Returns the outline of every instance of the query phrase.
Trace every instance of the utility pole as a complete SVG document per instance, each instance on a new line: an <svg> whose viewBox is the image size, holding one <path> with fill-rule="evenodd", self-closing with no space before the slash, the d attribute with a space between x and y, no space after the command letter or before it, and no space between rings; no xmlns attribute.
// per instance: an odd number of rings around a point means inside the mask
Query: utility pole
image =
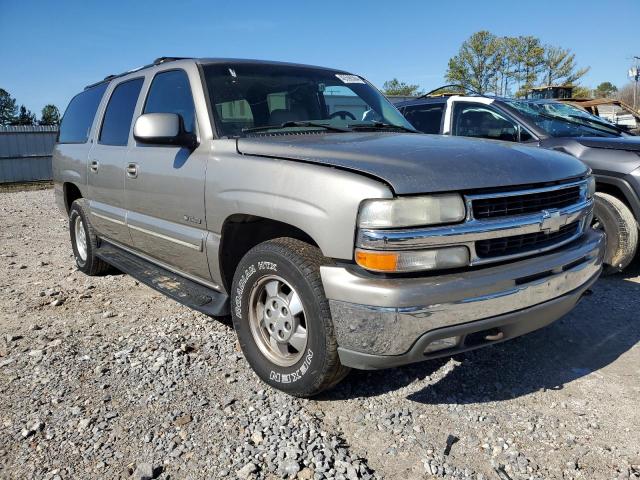
<svg viewBox="0 0 640 480"><path fill-rule="evenodd" d="M633 104L634 111L638 111L637 100L638 94L637 89L638 91L638 82L640 78L640 67L637 63L636 66L631 68L629 71L629 75L634 81ZM633 57L636 61L640 61L640 56L635 56Z"/></svg>

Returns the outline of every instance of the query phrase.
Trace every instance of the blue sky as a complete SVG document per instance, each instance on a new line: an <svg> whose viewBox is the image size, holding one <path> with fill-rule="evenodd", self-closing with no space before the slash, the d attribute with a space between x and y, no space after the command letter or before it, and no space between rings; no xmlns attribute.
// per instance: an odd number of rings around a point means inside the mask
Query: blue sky
<svg viewBox="0 0 640 480"><path fill-rule="evenodd" d="M640 0L600 0L468 1L429 2L425 1L308 1L147 1L125 2L0 0L0 87L9 91L16 99L38 114L44 104L53 103L63 110L71 97L86 85L113 73L118 73L148 63L158 56L210 56L268 59L314 64L345 69L364 76L380 87L384 81L394 77L430 89L442 84L448 60L470 34L483 28L499 35L536 35L546 42L574 50L579 66L592 66L583 83L592 87L605 80L620 86L627 82L626 73L633 55L640 55Z"/></svg>

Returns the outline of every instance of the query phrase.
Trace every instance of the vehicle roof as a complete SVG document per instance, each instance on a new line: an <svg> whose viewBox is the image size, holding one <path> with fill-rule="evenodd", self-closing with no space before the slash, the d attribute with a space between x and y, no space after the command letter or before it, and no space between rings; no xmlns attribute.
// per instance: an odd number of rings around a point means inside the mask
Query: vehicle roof
<svg viewBox="0 0 640 480"><path fill-rule="evenodd" d="M272 65L293 67L302 68L309 68L341 73L349 73L343 70L332 68L310 65L268 60L229 58L215 58L205 57L201 58L191 57L159 57L149 64L129 70L120 74L110 75L99 81L89 85L85 89L91 88L104 83L127 75L136 72L141 72L147 69L171 62L191 62L201 65L230 64L228 63L251 65Z"/></svg>
<svg viewBox="0 0 640 480"><path fill-rule="evenodd" d="M431 104L438 103L446 103L448 99L452 98L466 100L470 100L479 99L495 101L508 100L512 100L507 98L488 95L473 95L451 94L444 94L446 95L441 95L418 98L401 102L395 104L396 107Z"/></svg>
<svg viewBox="0 0 640 480"><path fill-rule="evenodd" d="M463 99L461 100L471 101L475 99L489 100L497 102L511 102L534 103L540 104L551 103L558 103L560 99L535 99L515 98L511 98L487 95L461 95L455 94L453 95L444 95L420 98L410 100L396 103L396 107L419 105L438 103L445 103L450 98L454 98L458 100Z"/></svg>

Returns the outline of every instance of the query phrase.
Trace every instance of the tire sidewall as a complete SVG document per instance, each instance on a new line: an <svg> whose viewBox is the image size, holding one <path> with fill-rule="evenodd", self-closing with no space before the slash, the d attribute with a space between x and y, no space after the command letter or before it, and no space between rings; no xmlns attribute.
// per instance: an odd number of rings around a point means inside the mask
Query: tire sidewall
<svg viewBox="0 0 640 480"><path fill-rule="evenodd" d="M602 228L606 234L606 246L605 261L612 259L618 250L619 248L619 238L620 232L615 219L611 211L609 206L604 199L598 197L595 202L594 215L602 224Z"/></svg>
<svg viewBox="0 0 640 480"><path fill-rule="evenodd" d="M87 226L87 219L82 210L78 205L74 203L71 208L69 215L69 226L71 243L75 261L78 269L86 273L89 269L91 259L93 254L92 245L90 241L90 233ZM75 222L78 217L81 219L83 230L84 228L87 247L87 252L86 259L82 260L77 249L75 233Z"/></svg>
<svg viewBox="0 0 640 480"><path fill-rule="evenodd" d="M318 374L324 370L324 364L327 352L325 324L322 320L322 309L303 273L287 258L273 252L261 251L251 252L245 256L238 266L234 279L231 296L232 318L242 350L248 362L262 380L271 386L289 393L302 395L316 386ZM304 354L297 363L289 367L283 367L275 364L262 354L253 337L249 323L249 312L251 291L259 279L269 275L279 275L299 294L304 309L308 339Z"/></svg>

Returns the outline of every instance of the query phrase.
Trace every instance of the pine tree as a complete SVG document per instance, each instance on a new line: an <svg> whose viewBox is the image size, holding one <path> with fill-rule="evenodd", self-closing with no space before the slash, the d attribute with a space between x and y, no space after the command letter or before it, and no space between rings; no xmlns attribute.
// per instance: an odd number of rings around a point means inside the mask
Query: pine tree
<svg viewBox="0 0 640 480"><path fill-rule="evenodd" d="M17 116L17 111L16 100L5 90L0 88L0 125L8 125L12 124L15 120Z"/></svg>
<svg viewBox="0 0 640 480"><path fill-rule="evenodd" d="M23 105L21 105L19 110L19 114L12 123L12 125L34 125L36 122L36 115L34 114Z"/></svg>
<svg viewBox="0 0 640 480"><path fill-rule="evenodd" d="M49 104L42 109L41 118L39 122L40 125L59 125L61 119L59 109L55 105Z"/></svg>

